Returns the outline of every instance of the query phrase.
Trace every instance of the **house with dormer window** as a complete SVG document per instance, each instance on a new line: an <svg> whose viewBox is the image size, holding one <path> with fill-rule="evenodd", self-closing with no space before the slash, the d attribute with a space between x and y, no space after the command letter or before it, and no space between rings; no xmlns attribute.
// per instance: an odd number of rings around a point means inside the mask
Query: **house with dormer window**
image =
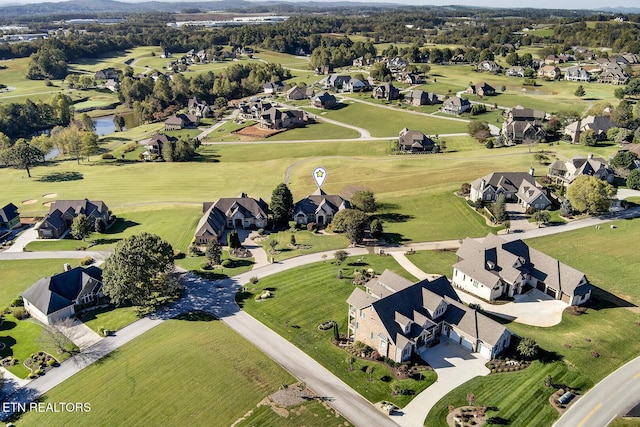
<svg viewBox="0 0 640 427"><path fill-rule="evenodd" d="M522 240L508 241L496 235L490 234L481 240L466 238L457 252L458 262L453 265L452 284L487 301L494 301L501 298L509 298L535 288L558 300L562 300L570 305L581 305L590 299L592 288L585 274L541 252L529 247Z"/></svg>
<svg viewBox="0 0 640 427"><path fill-rule="evenodd" d="M351 208L350 202L338 195L328 195L319 188L315 193L299 201L294 205L293 212L293 218L298 224L305 225L311 223L316 223L320 228L330 223L338 212L342 210Z"/></svg>
<svg viewBox="0 0 640 427"><path fill-rule="evenodd" d="M221 198L214 202L207 202L203 203L203 214L196 228L195 237L195 243L201 245L207 244L211 241L216 240L221 238L227 229L255 229L267 227L268 217L267 213L268 209L267 203L260 199L257 200L249 197L243 192L239 197L233 198Z"/></svg>
<svg viewBox="0 0 640 427"><path fill-rule="evenodd" d="M448 279L444 276L432 281L426 280L414 283L386 269L380 276L369 281L365 286L365 290L356 287L347 301L349 307L348 316L348 331L350 339L365 343L376 350L381 356L390 358L396 362L409 361L414 354L421 353L444 339L450 339L459 345L488 359L492 358L508 347L512 333L507 328L462 303Z"/></svg>

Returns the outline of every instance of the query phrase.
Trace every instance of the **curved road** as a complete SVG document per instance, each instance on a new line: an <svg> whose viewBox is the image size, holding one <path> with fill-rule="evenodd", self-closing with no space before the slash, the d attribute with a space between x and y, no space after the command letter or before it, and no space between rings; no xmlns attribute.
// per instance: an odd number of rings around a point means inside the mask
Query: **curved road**
<svg viewBox="0 0 640 427"><path fill-rule="evenodd" d="M612 373L574 403L554 425L554 427L576 427L607 426L616 416L623 416L637 404L640 397L640 356Z"/></svg>

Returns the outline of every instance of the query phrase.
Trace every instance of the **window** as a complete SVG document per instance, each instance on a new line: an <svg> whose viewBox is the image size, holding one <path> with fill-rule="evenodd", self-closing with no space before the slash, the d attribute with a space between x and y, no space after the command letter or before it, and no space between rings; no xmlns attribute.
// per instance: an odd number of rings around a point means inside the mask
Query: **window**
<svg viewBox="0 0 640 427"><path fill-rule="evenodd" d="M366 319L366 314L364 310L360 310L360 317L364 319L365 317Z"/></svg>
<svg viewBox="0 0 640 427"><path fill-rule="evenodd" d="M374 334L372 331L370 334L370 339L373 340L374 338Z"/></svg>

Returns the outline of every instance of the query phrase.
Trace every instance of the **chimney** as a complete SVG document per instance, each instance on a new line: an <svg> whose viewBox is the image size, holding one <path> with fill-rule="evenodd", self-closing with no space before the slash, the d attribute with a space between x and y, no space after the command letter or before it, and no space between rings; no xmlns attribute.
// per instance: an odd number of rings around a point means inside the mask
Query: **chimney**
<svg viewBox="0 0 640 427"><path fill-rule="evenodd" d="M65 263L63 267L63 271L66 272L70 271L72 269L70 264L69 263Z"/></svg>
<svg viewBox="0 0 640 427"><path fill-rule="evenodd" d="M480 187L480 192L483 192L485 188L486 184L486 182L484 178L481 180Z"/></svg>
<svg viewBox="0 0 640 427"><path fill-rule="evenodd" d="M533 177L535 177L535 170L533 166L531 165L529 170L529 174Z"/></svg>
<svg viewBox="0 0 640 427"><path fill-rule="evenodd" d="M588 159L592 159L593 158L593 154L591 153L588 154Z"/></svg>

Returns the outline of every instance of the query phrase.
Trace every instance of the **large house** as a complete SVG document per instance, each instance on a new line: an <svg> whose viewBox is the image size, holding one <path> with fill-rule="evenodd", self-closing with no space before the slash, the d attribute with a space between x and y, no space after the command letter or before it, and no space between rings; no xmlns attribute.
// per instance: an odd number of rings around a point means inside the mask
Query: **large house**
<svg viewBox="0 0 640 427"><path fill-rule="evenodd" d="M537 184L531 173L521 172L495 172L479 178L471 183L470 195L469 198L473 201L481 200L485 202L495 202L499 195L504 195L506 202L516 202L526 208L531 207L537 210L544 210L552 204L548 197Z"/></svg>
<svg viewBox="0 0 640 427"><path fill-rule="evenodd" d="M525 73L525 68L521 66L513 66L506 70L505 73L506 76L517 77L524 77Z"/></svg>
<svg viewBox="0 0 640 427"><path fill-rule="evenodd" d="M329 109L334 108L337 104L337 100L335 96L325 91L318 94L310 100L313 107L324 109Z"/></svg>
<svg viewBox="0 0 640 427"><path fill-rule="evenodd" d="M491 86L485 82L481 82L470 86L466 89L466 93L473 94L477 95L481 97L488 96L492 96L496 94L496 90Z"/></svg>
<svg viewBox="0 0 640 427"><path fill-rule="evenodd" d="M532 287L537 289L558 300L562 300L570 305L579 305L589 300L592 291L592 287L583 273L539 251L529 247L520 239L509 242L496 235L490 234L481 241L466 237L457 253L458 261L453 267L453 285L488 301L505 298L524 293Z"/></svg>
<svg viewBox="0 0 640 427"><path fill-rule="evenodd" d="M12 203L9 203L0 209L0 231L12 229L20 225L20 217L18 212L18 208Z"/></svg>
<svg viewBox="0 0 640 427"><path fill-rule="evenodd" d="M244 193L236 198L221 198L214 202L207 202L203 203L203 215L197 226L195 234L195 243L201 245L207 244L211 241L220 239L226 229L242 229L263 228L267 226L268 218L267 212L268 208L266 203L261 199L257 200L249 197Z"/></svg>
<svg viewBox="0 0 640 427"><path fill-rule="evenodd" d="M22 293L25 310L34 318L46 324L52 324L60 320L74 316L78 310L95 305L104 296L102 290L102 271L97 267L91 266L87 268L77 267L53 276L42 278Z"/></svg>
<svg viewBox="0 0 640 427"><path fill-rule="evenodd" d="M571 123L564 128L564 133L570 138L571 142L577 143L580 142L580 137L581 133L587 130L592 130L595 134L597 139L600 140L606 139L607 131L611 128L616 126L608 116L587 116L587 117Z"/></svg>
<svg viewBox="0 0 640 427"><path fill-rule="evenodd" d="M484 72L499 73L502 71L502 67L499 65L494 61L488 60L484 60L479 63L476 68L478 72Z"/></svg>
<svg viewBox="0 0 640 427"><path fill-rule="evenodd" d="M572 81L578 81L589 82L591 79L591 75L587 70L582 67L576 66L566 68L565 73L565 80Z"/></svg>
<svg viewBox="0 0 640 427"><path fill-rule="evenodd" d="M284 90L285 84L280 81L276 81L274 82L269 82L264 84L263 87L264 93L268 94L272 94L281 92Z"/></svg>
<svg viewBox="0 0 640 427"><path fill-rule="evenodd" d="M493 358L509 345L512 333L499 323L464 305L446 277L442 276L434 281L425 280L415 284L386 269L380 276L369 281L365 286L366 290L355 288L348 300L348 332L351 339L365 343L376 350L381 356L389 358L396 362L402 362L410 360L412 356L423 352L443 339L450 339L468 350L477 352L487 359Z"/></svg>
<svg viewBox="0 0 640 427"><path fill-rule="evenodd" d="M376 99L383 99L389 101L397 99L400 97L400 93L398 89L390 83L383 83L378 86L374 88L372 96Z"/></svg>
<svg viewBox="0 0 640 427"><path fill-rule="evenodd" d="M409 130L408 128L404 128L399 132L398 147L397 145L398 150L404 153L435 153L439 152L439 146L430 138L426 136L423 132L416 130Z"/></svg>
<svg viewBox="0 0 640 427"><path fill-rule="evenodd" d="M305 225L312 223L318 224L316 226L322 227L330 223L338 212L342 210L351 208L350 202L338 195L328 195L319 188L315 193L299 201L294 205L293 212L293 218L298 224Z"/></svg>
<svg viewBox="0 0 640 427"><path fill-rule="evenodd" d="M162 157L163 149L167 144L176 144L178 140L178 137L169 136L165 134L154 134L150 139L146 141L145 146L146 149L143 153L143 157L147 160L152 160L159 157Z"/></svg>
<svg viewBox="0 0 640 427"><path fill-rule="evenodd" d="M119 80L122 73L121 71L111 67L109 68L101 69L94 74L94 79L97 80L107 80L112 79L117 81Z"/></svg>
<svg viewBox="0 0 640 427"><path fill-rule="evenodd" d="M286 92L286 97L287 101L299 100L312 98L315 94L315 93L312 87L307 87L295 86L291 88Z"/></svg>
<svg viewBox="0 0 640 427"><path fill-rule="evenodd" d="M211 109L207 103L207 102L203 100L199 100L195 97L188 99L188 114L197 117L202 118L206 118L211 116Z"/></svg>
<svg viewBox="0 0 640 427"><path fill-rule="evenodd" d="M197 127L200 123L200 117L196 115L186 114L176 114L171 116L164 121L164 131L180 130L184 128L193 128Z"/></svg>
<svg viewBox="0 0 640 427"><path fill-rule="evenodd" d="M607 83L617 85L623 85L627 84L630 78L628 74L620 67L616 65L617 66L608 67L598 76L597 83Z"/></svg>
<svg viewBox="0 0 640 427"><path fill-rule="evenodd" d="M300 110L281 110L272 106L269 110L263 111L258 120L258 126L264 129L286 129L304 125L306 117L305 113Z"/></svg>
<svg viewBox="0 0 640 427"><path fill-rule="evenodd" d="M49 238L58 239L70 228L75 217L81 214L86 215L90 224L94 225L98 221L102 221L105 228L109 226L109 210L105 203L101 201L92 202L87 199L81 200L59 200L54 202L50 205L49 212L45 218L37 229L39 238Z"/></svg>
<svg viewBox="0 0 640 427"><path fill-rule="evenodd" d="M613 170L607 162L601 158L594 158L591 154L587 157L575 157L569 161L556 160L550 165L548 174L553 180L566 186L570 185L575 179L582 175L589 175L594 176L611 184L615 175Z"/></svg>
<svg viewBox="0 0 640 427"><path fill-rule="evenodd" d="M437 94L433 92L428 92L421 90L417 89L408 92L405 96L404 101L415 106L428 105L433 105L439 103L439 98Z"/></svg>
<svg viewBox="0 0 640 427"><path fill-rule="evenodd" d="M502 128L502 135L506 143L511 144L517 144L530 141L541 141L546 138L546 134L542 126L542 123L545 117L545 112L540 110L535 110L517 106L508 111L507 118L503 123Z"/></svg>
<svg viewBox="0 0 640 427"><path fill-rule="evenodd" d="M545 79L555 80L561 78L562 74L561 70L557 66L551 65L546 65L538 69L537 73L538 77L547 78Z"/></svg>
<svg viewBox="0 0 640 427"><path fill-rule="evenodd" d="M325 89L332 89L338 91L346 90L347 83L353 78L349 75L339 75L334 73L330 74L319 81L319 82L323 87Z"/></svg>
<svg viewBox="0 0 640 427"><path fill-rule="evenodd" d="M445 100L441 108L444 113L459 115L467 111L471 110L471 104L468 100L461 98L457 96L453 96Z"/></svg>

